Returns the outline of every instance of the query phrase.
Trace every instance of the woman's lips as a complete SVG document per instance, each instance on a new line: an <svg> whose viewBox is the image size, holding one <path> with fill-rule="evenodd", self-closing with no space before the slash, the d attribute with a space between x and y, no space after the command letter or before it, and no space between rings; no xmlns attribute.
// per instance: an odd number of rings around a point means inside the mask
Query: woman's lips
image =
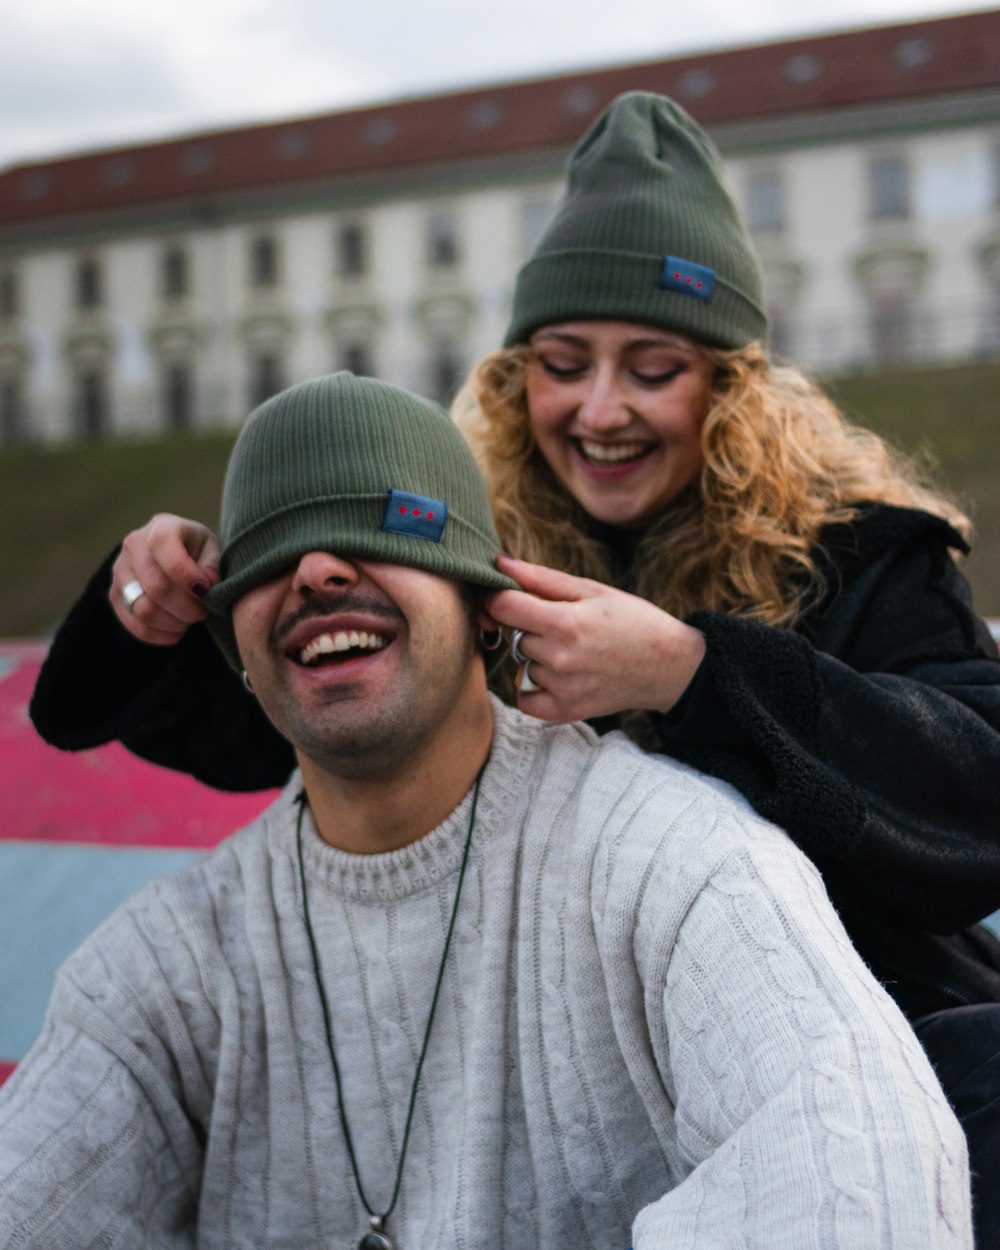
<svg viewBox="0 0 1000 1250"><path fill-rule="evenodd" d="M616 443L602 443L578 438L571 440L571 446L578 462L589 476L603 479L624 478L645 462L655 449L655 444L647 442L627 441Z"/></svg>
<svg viewBox="0 0 1000 1250"><path fill-rule="evenodd" d="M646 455L651 449L651 444L647 442L633 441L606 444L580 438L577 443L585 459L591 462L603 464L637 460Z"/></svg>

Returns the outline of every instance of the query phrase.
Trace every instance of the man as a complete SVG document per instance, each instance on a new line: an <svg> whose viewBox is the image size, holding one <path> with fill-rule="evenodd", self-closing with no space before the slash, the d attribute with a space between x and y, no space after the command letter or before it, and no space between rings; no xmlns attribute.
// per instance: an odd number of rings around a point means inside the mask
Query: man
<svg viewBox="0 0 1000 1250"><path fill-rule="evenodd" d="M476 629L490 626L475 589L506 584L492 565L497 544L482 483L460 435L439 408L380 383L340 374L295 387L262 405L244 428L230 462L223 502L224 578L212 592L213 632L299 758L300 772L273 806L200 865L150 886L108 920L61 970L42 1037L0 1096L0 1245L24 1247L540 1247L839 1247L969 1247L971 1238L964 1139L908 1026L853 953L810 864L726 786L581 726L547 727L489 699Z"/></svg>

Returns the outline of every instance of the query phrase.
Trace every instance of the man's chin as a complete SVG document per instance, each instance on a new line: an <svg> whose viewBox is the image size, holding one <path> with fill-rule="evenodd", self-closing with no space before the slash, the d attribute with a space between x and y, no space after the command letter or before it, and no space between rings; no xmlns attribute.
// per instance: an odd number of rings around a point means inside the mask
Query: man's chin
<svg viewBox="0 0 1000 1250"><path fill-rule="evenodd" d="M336 730L321 735L301 733L295 740L300 762L303 756L316 768L330 775L347 780L371 780L398 775L403 761L413 756L419 745L413 733L397 725L369 725L354 727L339 725Z"/></svg>

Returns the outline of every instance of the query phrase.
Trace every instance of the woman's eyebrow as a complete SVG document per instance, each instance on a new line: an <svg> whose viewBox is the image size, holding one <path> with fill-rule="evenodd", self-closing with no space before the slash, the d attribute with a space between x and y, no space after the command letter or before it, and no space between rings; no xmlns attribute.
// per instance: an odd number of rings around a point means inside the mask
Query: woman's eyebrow
<svg viewBox="0 0 1000 1250"><path fill-rule="evenodd" d="M679 340L658 337L656 338L630 340L622 345L622 351L633 351L660 348L668 349L692 356L696 354L691 346ZM588 349L593 346L589 339L566 332L552 331L545 331L534 337L531 345L536 346L547 341L551 341L565 345Z"/></svg>

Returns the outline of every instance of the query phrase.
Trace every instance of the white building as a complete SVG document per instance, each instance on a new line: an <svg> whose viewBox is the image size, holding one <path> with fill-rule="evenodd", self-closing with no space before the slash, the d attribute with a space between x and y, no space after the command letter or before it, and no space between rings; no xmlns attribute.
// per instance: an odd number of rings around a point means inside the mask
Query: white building
<svg viewBox="0 0 1000 1250"><path fill-rule="evenodd" d="M471 362L501 341L514 273L558 198L565 155L594 115L623 89L650 89L674 96L708 128L725 155L733 187L755 236L766 275L773 351L821 368L852 368L874 361L959 359L1000 352L1000 10L722 51L473 90L22 165L0 172L0 441L63 440L239 424L251 404L289 382L345 365L447 399Z"/></svg>

